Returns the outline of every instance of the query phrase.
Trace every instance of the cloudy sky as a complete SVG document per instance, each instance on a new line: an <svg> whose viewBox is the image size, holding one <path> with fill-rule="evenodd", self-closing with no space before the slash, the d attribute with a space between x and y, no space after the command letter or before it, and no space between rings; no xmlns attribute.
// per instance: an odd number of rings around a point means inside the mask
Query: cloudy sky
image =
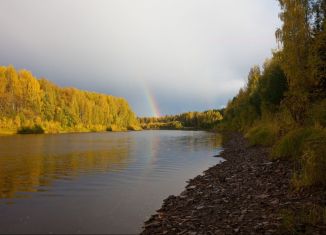
<svg viewBox="0 0 326 235"><path fill-rule="evenodd" d="M24 68L32 71L37 77L45 77L61 86L71 86L87 90L110 94L126 98L136 113L141 116L154 115L153 102L162 114L171 114L194 110L200 111L224 106L244 84L250 67L255 64L262 64L265 59L271 55L271 49L276 47L274 32L280 24L278 17L279 8L276 0L239 0L233 1L217 0L68 0L1 0L0 15L0 65L12 64L18 69Z"/></svg>

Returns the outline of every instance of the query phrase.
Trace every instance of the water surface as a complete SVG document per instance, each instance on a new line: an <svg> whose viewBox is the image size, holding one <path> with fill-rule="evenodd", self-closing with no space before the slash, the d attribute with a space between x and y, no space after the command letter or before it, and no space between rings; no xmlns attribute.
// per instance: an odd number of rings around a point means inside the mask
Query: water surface
<svg viewBox="0 0 326 235"><path fill-rule="evenodd" d="M0 137L0 233L131 233L140 232L143 222L160 207L163 199L172 194L179 194L186 185L185 181L201 173L209 167L218 163L221 159L212 157L220 152L220 136L212 133L197 131L144 131L140 132L110 133L89 133L46 135L20 135Z"/></svg>

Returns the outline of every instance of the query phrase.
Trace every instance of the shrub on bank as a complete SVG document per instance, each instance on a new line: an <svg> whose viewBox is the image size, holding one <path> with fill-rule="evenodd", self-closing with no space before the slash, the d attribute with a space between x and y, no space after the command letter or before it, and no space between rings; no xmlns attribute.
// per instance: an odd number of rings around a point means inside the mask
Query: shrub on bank
<svg viewBox="0 0 326 235"><path fill-rule="evenodd" d="M177 121L172 121L174 122L170 122L165 125L164 128L169 129L174 129L178 130L179 129L183 129L183 126L181 122Z"/></svg>
<svg viewBox="0 0 326 235"><path fill-rule="evenodd" d="M42 126L46 133L58 133L62 132L62 128L59 122L51 121L46 121L42 123Z"/></svg>
<svg viewBox="0 0 326 235"><path fill-rule="evenodd" d="M170 122L161 122L145 123L140 126L144 129L151 129L168 130L180 130L184 129L184 127L180 121L172 121Z"/></svg>
<svg viewBox="0 0 326 235"><path fill-rule="evenodd" d="M299 128L301 129L296 129L288 133L278 141L274 147L271 155L272 159L290 159L297 158L302 155L303 150L303 146L307 139L311 136L315 129L311 128Z"/></svg>
<svg viewBox="0 0 326 235"><path fill-rule="evenodd" d="M311 205L302 207L298 210L294 210L290 208L285 209L281 210L280 215L282 224L280 228L280 234L303 234L298 231L302 231L302 225L305 225L305 230L304 234L313 234L313 228L321 224L325 224L326 220L326 206L321 206L317 204L312 203Z"/></svg>
<svg viewBox="0 0 326 235"><path fill-rule="evenodd" d="M302 154L299 160L300 167L294 175L293 178L293 184L295 188L307 187L319 185L317 186L326 186L326 155L325 157L326 149L326 130L317 130L313 131L310 135L305 141L302 148Z"/></svg>
<svg viewBox="0 0 326 235"><path fill-rule="evenodd" d="M116 126L118 125L112 125L106 129L106 131L117 132L123 131L127 131L127 128Z"/></svg>
<svg viewBox="0 0 326 235"><path fill-rule="evenodd" d="M44 130L40 125L35 125L31 127L22 127L19 129L18 129L17 133L20 134L44 134L45 131Z"/></svg>
<svg viewBox="0 0 326 235"><path fill-rule="evenodd" d="M270 122L272 123L265 123L259 124L255 126L248 131L245 136L248 140L251 146L252 145L258 145L269 146L273 145L276 140L279 130L278 126L274 123Z"/></svg>
<svg viewBox="0 0 326 235"><path fill-rule="evenodd" d="M323 99L317 103L312 105L310 109L308 111L306 123L309 125L313 126L324 127L325 129L326 125L326 99Z"/></svg>
<svg viewBox="0 0 326 235"><path fill-rule="evenodd" d="M139 126L133 125L131 125L127 127L127 130L135 131L139 131L143 129Z"/></svg>

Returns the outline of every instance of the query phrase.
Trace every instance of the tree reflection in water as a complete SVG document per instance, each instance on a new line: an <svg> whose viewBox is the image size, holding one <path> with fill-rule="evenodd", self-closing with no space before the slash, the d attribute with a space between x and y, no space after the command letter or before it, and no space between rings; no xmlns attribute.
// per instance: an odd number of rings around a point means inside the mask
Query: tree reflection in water
<svg viewBox="0 0 326 235"><path fill-rule="evenodd" d="M81 174L98 172L119 171L128 165L131 160L128 155L129 149L132 145L132 139L129 135L117 134L119 138L108 138L107 141L99 138L99 134L74 134L52 135L9 136L0 138L0 198L5 199L27 197L28 195L20 192L32 192L43 191L50 187L54 180L60 179L69 180L74 178Z"/></svg>

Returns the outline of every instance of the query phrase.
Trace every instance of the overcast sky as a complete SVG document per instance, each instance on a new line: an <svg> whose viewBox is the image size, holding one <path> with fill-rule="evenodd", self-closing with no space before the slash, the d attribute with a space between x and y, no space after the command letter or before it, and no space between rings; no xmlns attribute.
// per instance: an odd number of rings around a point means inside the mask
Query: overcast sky
<svg viewBox="0 0 326 235"><path fill-rule="evenodd" d="M148 89L156 101L161 114L171 114L194 110L200 111L224 106L244 84L250 67L255 64L262 64L276 46L274 34L280 23L278 17L279 8L276 0L146 0L23 0L0 0L0 65L12 64L18 69L24 68L30 70L38 77L44 77L61 86L71 86L87 90L110 94L126 98L139 116L149 116L154 114L147 96Z"/></svg>

